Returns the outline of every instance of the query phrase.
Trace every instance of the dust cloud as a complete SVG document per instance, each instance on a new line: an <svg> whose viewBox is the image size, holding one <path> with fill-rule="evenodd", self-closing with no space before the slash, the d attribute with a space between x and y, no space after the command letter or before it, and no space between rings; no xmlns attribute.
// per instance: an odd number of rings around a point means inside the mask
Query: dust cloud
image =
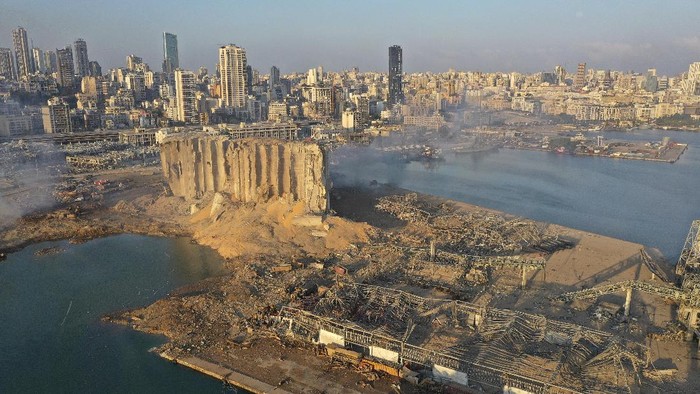
<svg viewBox="0 0 700 394"><path fill-rule="evenodd" d="M53 207L55 203L52 193L61 173L65 168L65 154L56 147L50 144L40 143L28 143L20 140L0 144L0 227L6 226L20 217Z"/></svg>

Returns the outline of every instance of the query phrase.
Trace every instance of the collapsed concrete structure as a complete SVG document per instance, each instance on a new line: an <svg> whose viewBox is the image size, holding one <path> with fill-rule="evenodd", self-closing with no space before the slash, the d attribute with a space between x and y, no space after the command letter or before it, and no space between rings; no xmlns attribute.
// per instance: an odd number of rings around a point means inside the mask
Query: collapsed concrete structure
<svg viewBox="0 0 700 394"><path fill-rule="evenodd" d="M277 198L287 198L293 201L304 201L307 212L318 213L326 212L329 207L327 190L329 179L326 153L316 144L297 141L283 141L275 139L249 139L235 140L226 136L202 134L172 136L165 139L161 145L161 161L164 175L174 195L190 199L197 198L208 192L228 192L234 200L245 202L262 202Z"/></svg>
<svg viewBox="0 0 700 394"><path fill-rule="evenodd" d="M356 283L341 283L327 290L323 296L305 304L306 310L290 307L283 307L278 318L278 334L293 336L309 342L332 346L346 347L377 360L398 372L403 366L412 365L416 368L431 369L434 380L446 383L451 382L468 387L478 384L484 392L536 393L627 392L619 384L623 381L633 382L635 378L649 364L649 349L642 344L624 340L609 333L524 312L487 307L456 300L425 298L395 289Z"/></svg>

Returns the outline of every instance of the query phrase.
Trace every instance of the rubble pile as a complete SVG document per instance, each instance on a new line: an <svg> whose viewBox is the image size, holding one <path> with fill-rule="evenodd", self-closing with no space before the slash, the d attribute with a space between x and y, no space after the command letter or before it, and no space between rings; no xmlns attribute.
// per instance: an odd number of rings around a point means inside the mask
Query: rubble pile
<svg viewBox="0 0 700 394"><path fill-rule="evenodd" d="M24 172L47 173L47 169L50 174L60 173L64 163L65 154L62 148L52 144L36 142L26 142L23 140L15 140L8 142L0 143L0 176L8 176Z"/></svg>
<svg viewBox="0 0 700 394"><path fill-rule="evenodd" d="M126 189L131 181L128 179L124 179L119 182L112 182L106 179L94 179L91 177L82 178L72 177L66 177L61 182L56 185L52 194L57 202L64 204L87 201L101 202L104 197L104 193Z"/></svg>
<svg viewBox="0 0 700 394"><path fill-rule="evenodd" d="M88 172L125 167L152 166L159 163L158 149L151 146L133 146L107 141L58 145L40 142L26 142L22 140L14 140L0 144L0 227L22 215L52 208L58 203L66 203L86 201L100 201L104 189L95 191L95 185L75 184L74 180L65 178L68 176Z"/></svg>
<svg viewBox="0 0 700 394"><path fill-rule="evenodd" d="M497 269L509 269L520 273L525 278L525 271L544 269L545 263L544 257L558 250L573 247L573 242L564 239L536 222L518 218L510 218L484 210L459 211L452 206L442 203L435 203L414 193L402 195L392 195L381 197L376 205L377 209L408 222L402 231L385 234L366 249L374 264L369 264L360 270L357 277L368 283L376 283L380 280L386 283L405 282L425 288L436 288L458 297L467 299L485 290L491 279L492 272Z"/></svg>
<svg viewBox="0 0 700 394"><path fill-rule="evenodd" d="M394 195L382 197L377 204L376 207L380 210L391 214L402 220L413 223L418 222L424 223L429 221L433 214L432 210L436 208L425 203L419 203L418 197L416 193L409 193L405 195Z"/></svg>
<svg viewBox="0 0 700 394"><path fill-rule="evenodd" d="M436 364L451 369L454 377L460 371L468 371L474 381L485 383L498 383L503 375L508 375L510 384L539 393L539 388L556 387L559 392L577 392L589 388L609 392L618 392L628 389L648 365L649 349L642 345L619 338L608 333L550 319L540 315L480 306L455 300L426 298L399 290L376 286L340 281L321 295L309 296L313 301L300 308L293 304L282 309L271 327L279 334L309 340L321 334L340 337L353 344L353 349L364 354L371 354L379 348L390 354L397 353L404 367L423 374Z"/></svg>
<svg viewBox="0 0 700 394"><path fill-rule="evenodd" d="M540 282L530 278L530 285L521 291L511 278L526 280L526 271L543 269L550 256L535 247L548 243L562 249L571 243L558 242L557 226L545 228L535 222L499 216L495 213L476 210L458 211L459 206L435 203L435 199L418 195L378 197L365 203L374 212L385 216L378 222L390 224L366 233L370 238L352 240L341 249L309 249L308 235L321 244L332 238L339 224L322 217L302 214L304 210L270 202L254 204L233 201L222 192L189 211L189 222L202 226L222 225L221 232L201 233L198 241L215 240L214 248L225 252L229 244L243 245L248 238L224 238L235 231L254 236L255 253L222 254L228 258L229 274L185 289L146 308L114 317L143 331L161 333L172 340L161 349L179 357L200 356L233 366L241 360L240 355L268 351L270 347L316 349L323 333L325 340L344 336L340 349L352 344L351 349L329 351L332 360L347 362L348 351L378 368L407 368L417 382L431 379L440 382L440 371L429 368L432 364L468 374L470 388L514 386L533 393L546 386L558 392L577 392L592 388L605 392L623 392L640 385L640 377L648 375L648 349L642 345L634 324L617 319L619 304L602 302L575 317L566 310L555 313L544 308ZM619 322L620 328L605 332L582 326L581 316L600 329ZM497 309L495 305L506 308L523 299L531 303L520 310ZM118 202L113 209L132 211L131 201ZM499 253L485 253L482 245L500 245ZM402 217L406 223L400 224L388 216ZM325 238L309 234L322 231L328 232ZM276 234L268 245L264 234ZM492 277L491 273L501 269L509 271ZM366 372L381 375L380 370L368 368ZM472 242L463 232L481 239ZM241 228L224 227L233 223L241 224ZM358 359L350 363L359 369L361 364ZM369 375L364 384L373 381L375 375ZM190 207L189 202L169 196ZM400 363L396 363L393 354L399 354ZM377 355L388 357L378 361Z"/></svg>
<svg viewBox="0 0 700 394"><path fill-rule="evenodd" d="M485 210L463 213L458 213L446 204L435 205L418 199L414 192L403 195L388 196L380 199L377 205L378 210L390 213L400 219L416 225L427 226L429 235L437 241L442 249L455 253L474 255L509 255L518 254L524 251L538 251L551 253L559 249L571 247L571 243L554 236L546 234L545 228L536 222L519 218L511 219Z"/></svg>
<svg viewBox="0 0 700 394"><path fill-rule="evenodd" d="M70 165L70 171L74 173L122 167L140 164L145 165L155 165L159 163L159 149L154 146L135 146L109 141L88 142L58 145L41 142L26 142L22 140L14 140L0 144L0 175L8 176L12 174L17 175L32 171L37 175L59 175L68 172L66 165Z"/></svg>
<svg viewBox="0 0 700 394"><path fill-rule="evenodd" d="M124 314L120 313L107 317L110 321L126 323L137 329L167 336L173 341L165 346L168 350L195 355L226 352L232 348L248 347L257 340L274 335L266 330L272 317L285 305L292 304L301 306L308 302L312 294L318 294L319 289L331 285L333 275L330 269L320 270L309 264L295 263L291 270L278 271L275 265L246 261L236 261L229 264L237 267L232 275L224 278L215 278L181 289L170 296L147 307Z"/></svg>
<svg viewBox="0 0 700 394"><path fill-rule="evenodd" d="M682 323L676 321L672 321L667 323L666 327L661 332L649 333L649 338L660 341L671 341L680 342L684 341L687 334L687 330Z"/></svg>
<svg viewBox="0 0 700 394"><path fill-rule="evenodd" d="M151 166L159 164L160 160L159 153L159 148L155 146L136 146L115 142L104 141L100 142L84 143L64 146L66 161L70 166L72 172L77 173L139 165L146 166Z"/></svg>

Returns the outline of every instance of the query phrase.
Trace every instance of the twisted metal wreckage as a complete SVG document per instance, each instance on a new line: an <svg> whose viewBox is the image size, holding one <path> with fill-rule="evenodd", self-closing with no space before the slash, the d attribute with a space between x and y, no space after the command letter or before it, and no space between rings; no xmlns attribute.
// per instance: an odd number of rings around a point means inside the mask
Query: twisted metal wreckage
<svg viewBox="0 0 700 394"><path fill-rule="evenodd" d="M649 351L645 346L618 338L608 333L550 319L543 316L516 311L484 307L457 300L423 298L400 290L354 283L338 283L307 310L291 307L283 307L277 319L276 329L280 332L311 342L352 348L394 366L409 365L430 369L435 378L464 385L477 384L497 389L514 388L535 393L572 393L595 389L606 392L620 391L618 384L639 378L639 374L649 363Z"/></svg>
<svg viewBox="0 0 700 394"><path fill-rule="evenodd" d="M498 390L521 390L534 393L630 392L641 384L642 375L653 369L648 348L643 344L623 339L611 333L546 318L541 315L482 306L458 300L426 298L397 289L338 280L334 286L314 297L284 306L274 320L273 328L279 333L289 335L317 344L353 349L364 356L403 371L407 367L428 372L435 380ZM457 214L445 206L421 206L415 195L382 197L377 207L407 222L426 226L436 235L429 248L388 244L384 246L402 250L409 262L443 264L472 269L515 268L523 271L544 268L546 260L535 252L548 253L573 246L572 242L547 233L535 223L481 212ZM682 308L696 308L700 305L696 278L700 272L700 243L698 237L699 221L695 221L678 268L684 274L681 287L671 285L663 271L642 249L641 260L661 282L627 281L564 294L557 298L563 301L591 298L604 294L630 289L645 291L678 301ZM688 327L697 327L689 313L685 321ZM435 247L435 238L441 241L440 251Z"/></svg>
<svg viewBox="0 0 700 394"><path fill-rule="evenodd" d="M659 278L661 282L651 282L635 280L602 285L587 289L563 294L556 298L561 301L570 302L577 299L595 299L603 295L625 292L626 296L624 310L624 316L629 316L632 299L634 290L640 291L660 297L678 304L678 320L686 328L686 340L692 340L694 336L700 338L700 220L693 221L680 256L676 266L677 280L674 284L642 249L641 253L642 259L652 273L654 278Z"/></svg>

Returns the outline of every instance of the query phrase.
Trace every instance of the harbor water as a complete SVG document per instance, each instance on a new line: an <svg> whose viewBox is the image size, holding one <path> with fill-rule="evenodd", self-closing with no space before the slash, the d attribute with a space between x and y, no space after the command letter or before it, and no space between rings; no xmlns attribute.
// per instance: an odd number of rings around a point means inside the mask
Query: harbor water
<svg viewBox="0 0 700 394"><path fill-rule="evenodd" d="M0 262L0 393L153 393L222 392L222 383L191 370L167 362L147 350L164 343L165 338L137 332L127 327L101 322L100 318L106 313L148 305L178 287L222 272L222 260L215 251L193 244L186 238L171 239L129 235L120 235L95 240L74 246L66 242L47 242L30 246ZM35 252L48 247L63 249L56 254L36 256Z"/></svg>
<svg viewBox="0 0 700 394"><path fill-rule="evenodd" d="M466 154L445 154L445 161L428 166L424 163L392 164L378 160L371 160L359 151L341 151L334 154L332 172L334 183L338 185L368 184L373 180L424 193L437 195L537 220L601 234L658 248L671 262L677 259L692 221L700 218L700 204L696 198L700 193L700 133L654 130L629 132L588 133L589 139L601 135L608 139L644 141L659 141L666 135L676 142L689 144L688 149L675 164L597 157L575 156L548 152L502 149L490 152Z"/></svg>

